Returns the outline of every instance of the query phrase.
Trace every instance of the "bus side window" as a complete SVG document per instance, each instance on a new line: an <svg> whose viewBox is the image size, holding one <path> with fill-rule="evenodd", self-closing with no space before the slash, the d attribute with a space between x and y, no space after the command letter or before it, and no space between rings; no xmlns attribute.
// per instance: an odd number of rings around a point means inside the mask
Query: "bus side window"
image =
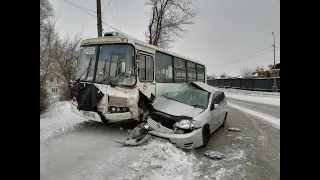
<svg viewBox="0 0 320 180"><path fill-rule="evenodd" d="M140 56L139 54L139 79L145 81L146 79L146 56L141 54Z"/></svg>
<svg viewBox="0 0 320 180"><path fill-rule="evenodd" d="M145 55L140 54L139 57L139 77L140 81L153 81L154 73L154 69L153 58L151 56Z"/></svg>
<svg viewBox="0 0 320 180"><path fill-rule="evenodd" d="M146 80L149 81L153 81L154 77L154 65L153 58L150 56L146 56Z"/></svg>
<svg viewBox="0 0 320 180"><path fill-rule="evenodd" d="M170 56L168 55L157 51L155 54L155 59L156 75L155 73L156 78L156 82L163 83L172 83L173 81L173 69L172 64L173 59L172 56Z"/></svg>

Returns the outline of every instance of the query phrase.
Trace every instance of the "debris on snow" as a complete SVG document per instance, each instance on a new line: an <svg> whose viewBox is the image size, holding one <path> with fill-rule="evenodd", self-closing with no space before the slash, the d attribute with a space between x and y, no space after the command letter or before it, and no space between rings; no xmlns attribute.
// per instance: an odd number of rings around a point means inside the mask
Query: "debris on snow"
<svg viewBox="0 0 320 180"><path fill-rule="evenodd" d="M228 129L229 131L233 131L238 132L242 130L239 128L233 127L229 127Z"/></svg>
<svg viewBox="0 0 320 180"><path fill-rule="evenodd" d="M121 126L120 128L121 132L123 129Z"/></svg>
<svg viewBox="0 0 320 180"><path fill-rule="evenodd" d="M217 151L207 151L206 150L205 155L213 159L220 159L224 156L223 155L221 152Z"/></svg>
<svg viewBox="0 0 320 180"><path fill-rule="evenodd" d="M129 129L127 131L128 133L132 133L130 132L133 130Z"/></svg>
<svg viewBox="0 0 320 180"><path fill-rule="evenodd" d="M150 163L150 167L154 169L158 168L162 168L162 166L160 162L158 161L153 161Z"/></svg>
<svg viewBox="0 0 320 180"><path fill-rule="evenodd" d="M148 141L151 136L152 135L146 134L142 135L141 135L140 139L139 137L134 139L127 139L127 140L123 142L117 141L119 143L125 145L133 146L137 146L142 144Z"/></svg>

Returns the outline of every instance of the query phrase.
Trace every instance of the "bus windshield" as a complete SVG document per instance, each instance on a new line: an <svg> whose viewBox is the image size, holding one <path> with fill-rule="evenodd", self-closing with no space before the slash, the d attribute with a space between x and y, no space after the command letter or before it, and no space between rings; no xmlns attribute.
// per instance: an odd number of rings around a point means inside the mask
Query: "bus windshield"
<svg viewBox="0 0 320 180"><path fill-rule="evenodd" d="M86 46L82 48L80 58L78 64L77 75L77 79L84 81L92 81L94 78L94 68L98 62L95 77L95 81L93 82L107 84L120 85L133 86L136 82L136 78L134 69L135 65L134 54L134 49L131 45L125 44L107 44L109 45L93 46ZM98 60L96 60L97 55L98 51L96 50L99 48Z"/></svg>

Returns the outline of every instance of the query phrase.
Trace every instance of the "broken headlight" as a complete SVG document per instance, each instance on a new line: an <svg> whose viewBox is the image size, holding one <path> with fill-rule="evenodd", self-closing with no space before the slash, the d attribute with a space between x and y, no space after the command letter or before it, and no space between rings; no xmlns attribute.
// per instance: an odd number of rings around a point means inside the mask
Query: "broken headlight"
<svg viewBox="0 0 320 180"><path fill-rule="evenodd" d="M173 126L174 128L185 129L194 129L194 127L196 123L197 122L193 120L189 120L185 119L183 120L178 121L180 122L176 122Z"/></svg>

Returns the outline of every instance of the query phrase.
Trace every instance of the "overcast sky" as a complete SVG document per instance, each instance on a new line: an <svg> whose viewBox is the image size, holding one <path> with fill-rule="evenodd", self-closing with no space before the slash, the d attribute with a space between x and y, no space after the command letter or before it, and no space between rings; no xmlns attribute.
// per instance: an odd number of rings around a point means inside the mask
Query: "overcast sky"
<svg viewBox="0 0 320 180"><path fill-rule="evenodd" d="M269 64L273 64L273 53L271 47L259 53L254 58L248 59L248 56L272 45L274 40L271 32L275 32L276 42L276 63L280 62L280 0L198 0L196 5L199 11L199 13L194 25L187 26L188 32L185 36L175 42L171 47L170 51L186 56L199 61L207 65L208 74L214 74L218 75L223 72L231 76L237 76L244 67L254 68L258 65L262 65L265 69ZM145 40L144 33L148 23L148 15L146 14L150 8L144 4L146 0L113 0L105 12L102 20L109 25L118 29L140 40ZM55 14L57 18L57 26L62 37L67 34L77 34L82 31L81 38L96 37L97 33L96 19L90 15L67 3L62 0L50 0L53 6ZM96 0L67 0L71 3L96 11ZM102 8L103 12L110 0L101 0ZM104 31L115 31L111 28L103 25ZM95 15L95 12L88 12Z"/></svg>

